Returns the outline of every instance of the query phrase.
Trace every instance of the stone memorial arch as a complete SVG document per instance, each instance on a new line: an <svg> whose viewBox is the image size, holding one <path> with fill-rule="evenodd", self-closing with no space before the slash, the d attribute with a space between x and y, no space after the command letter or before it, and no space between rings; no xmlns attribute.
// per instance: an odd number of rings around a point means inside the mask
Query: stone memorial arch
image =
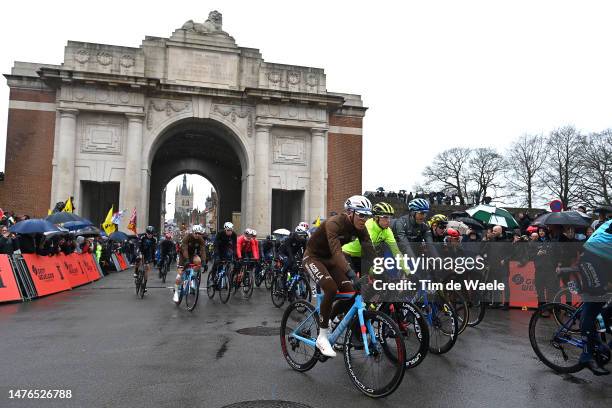
<svg viewBox="0 0 612 408"><path fill-rule="evenodd" d="M362 122L365 112L360 96L327 92L324 69L265 62L258 49L239 47L231 36L222 30L222 15L214 10L204 23L188 21L168 38L146 37L139 48L68 41L62 65L16 62L10 74L5 75L10 91L5 180L0 187L0 206L41 217L57 202L72 195L78 212L99 221L111 202L128 213L137 208L139 231L147 224L159 225L163 188L172 177L185 172L201 174L211 181L219 195L219 222L230 219L233 212L240 212L242 227L251 226L264 235L274 228L291 226L302 220L309 221L340 209L346 195L361 193ZM129 215L123 221L125 229Z"/></svg>

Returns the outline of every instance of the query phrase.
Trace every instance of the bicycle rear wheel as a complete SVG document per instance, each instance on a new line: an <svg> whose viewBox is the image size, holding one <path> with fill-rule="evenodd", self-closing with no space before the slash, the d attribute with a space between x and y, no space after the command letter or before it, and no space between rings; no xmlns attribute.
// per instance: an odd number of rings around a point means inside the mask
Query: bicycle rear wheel
<svg viewBox="0 0 612 408"><path fill-rule="evenodd" d="M375 398L386 397L395 391L400 384L404 376L406 360L406 353L403 336L397 324L387 315L379 311L364 311L364 321L368 329L366 335L370 354L366 356L361 330L353 335L353 330L360 327L358 316L355 316L345 332L344 347L344 354L345 366L352 382L361 392L370 397ZM374 339L368 326L370 326L374 334Z"/></svg>
<svg viewBox="0 0 612 408"><path fill-rule="evenodd" d="M394 303L393 312L391 312L391 304L384 303L380 310L392 317L398 325L403 336L406 350L406 368L409 369L417 366L424 361L429 349L429 331L426 319L421 313L416 306L409 302Z"/></svg>
<svg viewBox="0 0 612 408"><path fill-rule="evenodd" d="M445 291L445 295L452 306L455 312L457 318L457 322L459 330L458 333L460 334L464 332L467 327L470 319L470 310L467 302L463 295L459 291L455 290L451 290L449 291Z"/></svg>
<svg viewBox="0 0 612 408"><path fill-rule="evenodd" d="M267 267L265 273L264 282L266 289L271 289L274 276L274 273L271 265Z"/></svg>
<svg viewBox="0 0 612 408"><path fill-rule="evenodd" d="M429 333L430 333L429 351L434 354L443 354L451 350L455 344L459 333L459 329L456 315L454 310L450 304L441 299L436 299L423 306L423 312L427 317Z"/></svg>
<svg viewBox="0 0 612 408"><path fill-rule="evenodd" d="M144 298L145 291L146 287L146 281L142 281L140 288L139 295L141 299Z"/></svg>
<svg viewBox="0 0 612 408"><path fill-rule="evenodd" d="M310 370L317 363L318 353L316 347L307 344L297 339L292 335L299 326L298 334L302 337L314 340L317 338L319 330L318 316L313 305L304 301L296 301L289 305L285 311L281 320L280 335L281 349L283 355L290 367L297 371L304 372Z"/></svg>
<svg viewBox="0 0 612 408"><path fill-rule="evenodd" d="M577 345L582 343L579 329L580 323L579 316L573 316L576 309L569 305L558 303L548 303L539 307L532 315L529 325L529 337L532 348L540 360L547 366L559 373L573 373L579 371L584 367L579 363L579 358L583 348ZM550 319L551 314L556 317Z"/></svg>

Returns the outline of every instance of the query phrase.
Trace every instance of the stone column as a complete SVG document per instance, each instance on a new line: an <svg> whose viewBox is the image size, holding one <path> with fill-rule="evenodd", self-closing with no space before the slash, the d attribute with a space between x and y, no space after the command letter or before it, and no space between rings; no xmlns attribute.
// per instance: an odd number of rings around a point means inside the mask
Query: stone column
<svg viewBox="0 0 612 408"><path fill-rule="evenodd" d="M74 109L58 108L60 115L58 152L57 157L57 187L54 204L59 201L65 201L71 196L75 195L74 189L75 183L75 154L77 146L76 129L78 110Z"/></svg>
<svg viewBox="0 0 612 408"><path fill-rule="evenodd" d="M269 180L269 159L270 137L270 129L273 125L256 123L255 148L255 156L253 184L253 207L249 218L252 225L241 225L242 229L249 227L256 229L259 236L264 236L270 232L271 220L271 210Z"/></svg>
<svg viewBox="0 0 612 408"><path fill-rule="evenodd" d="M325 206L326 184L325 179L326 159L325 155L326 129L318 128L311 128L311 148L310 171L309 213L308 222L311 222L319 216L326 219Z"/></svg>
<svg viewBox="0 0 612 408"><path fill-rule="evenodd" d="M121 209L126 210L121 223L121 229L126 229L133 210L136 207L138 216L140 217L141 179L142 140L144 114L139 114L125 113L128 120L128 127L126 143L125 170L124 178L120 187L123 191L122 195L123 199Z"/></svg>

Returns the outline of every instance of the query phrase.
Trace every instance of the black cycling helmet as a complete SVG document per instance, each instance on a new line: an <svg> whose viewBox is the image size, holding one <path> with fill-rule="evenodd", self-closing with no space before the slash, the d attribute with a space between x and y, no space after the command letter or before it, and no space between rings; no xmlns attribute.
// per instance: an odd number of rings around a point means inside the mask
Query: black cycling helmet
<svg viewBox="0 0 612 408"><path fill-rule="evenodd" d="M152 226L147 226L146 230L144 231L149 234L154 234L155 232L155 228Z"/></svg>

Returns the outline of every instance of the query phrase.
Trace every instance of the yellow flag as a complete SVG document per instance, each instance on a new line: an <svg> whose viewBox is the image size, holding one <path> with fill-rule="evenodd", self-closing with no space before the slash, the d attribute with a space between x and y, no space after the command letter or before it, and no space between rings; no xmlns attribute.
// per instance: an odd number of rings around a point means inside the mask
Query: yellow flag
<svg viewBox="0 0 612 408"><path fill-rule="evenodd" d="M51 215L52 214L52 210L50 209L48 209L48 215Z"/></svg>
<svg viewBox="0 0 612 408"><path fill-rule="evenodd" d="M69 199L66 201L65 206L62 211L72 213L73 211L73 207L72 202L70 196Z"/></svg>
<svg viewBox="0 0 612 408"><path fill-rule="evenodd" d="M320 227L321 223L321 219L319 215L314 223L314 226L319 227Z"/></svg>
<svg viewBox="0 0 612 408"><path fill-rule="evenodd" d="M114 206L112 206L108 213L106 218L102 226L107 235L109 235L115 232L116 228L112 221L114 210L113 212Z"/></svg>

